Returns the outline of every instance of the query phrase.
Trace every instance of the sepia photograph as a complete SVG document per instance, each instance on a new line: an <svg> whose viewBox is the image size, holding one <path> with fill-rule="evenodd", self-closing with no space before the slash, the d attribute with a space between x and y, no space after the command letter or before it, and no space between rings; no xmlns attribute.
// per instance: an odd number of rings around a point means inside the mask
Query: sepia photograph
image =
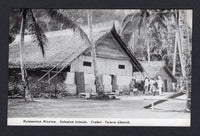
<svg viewBox="0 0 200 136"><path fill-rule="evenodd" d="M10 8L9 25L8 68L8 89L7 126L175 126L179 126L190 127L191 125L192 62L192 35L193 13L192 9L54 9Z"/></svg>

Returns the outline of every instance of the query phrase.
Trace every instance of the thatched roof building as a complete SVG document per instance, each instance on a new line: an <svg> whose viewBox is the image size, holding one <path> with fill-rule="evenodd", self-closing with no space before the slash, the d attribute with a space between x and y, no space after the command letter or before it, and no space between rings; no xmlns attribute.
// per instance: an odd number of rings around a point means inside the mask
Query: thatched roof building
<svg viewBox="0 0 200 136"><path fill-rule="evenodd" d="M164 85L164 90L168 91L172 91L173 90L172 83L177 83L177 79L173 75L166 65L165 62L166 61L152 61L150 62L144 61L142 62L141 63L142 67L143 67L148 74L148 75L150 78L154 78L158 76L162 77L160 78L164 81L165 87Z"/></svg>
<svg viewBox="0 0 200 136"><path fill-rule="evenodd" d="M65 64L70 63L89 47L89 45L86 45L80 37L71 30L70 29L66 29L66 30L47 32L46 34L48 41L46 44L45 49L45 57L43 57L42 52L41 54L40 48L33 44L32 37L31 35L25 35L25 43L23 49L23 58L24 64L26 68L49 68L54 66L58 63L64 59L65 59L65 63L64 63L59 67L62 67L62 65L67 65ZM19 49L20 39L20 35L18 35L13 43L9 45L9 68L19 68L20 66L20 53ZM102 30L109 30L106 28L102 28L104 29L97 29L93 30L94 34L94 41L103 35L106 32ZM88 30L86 28L86 34Z"/></svg>
<svg viewBox="0 0 200 136"><path fill-rule="evenodd" d="M60 67L67 66L65 65L69 64L82 54L82 53L86 55L86 54L90 55L89 50L89 45L85 44L84 41L71 30L67 29L67 30L48 32L46 34L48 41L46 44L45 49L45 57L43 57L39 47L38 47L33 43L31 35L26 35L25 38L25 43L23 49L23 58L24 66L27 68L50 68L54 66L60 62L64 60L64 63L61 64ZM105 56L100 56L100 54L102 53L100 45L107 46L108 46L112 48L115 47L121 48L124 51L119 51L119 53L117 53L118 57L119 57L120 52L125 52L127 57L129 57L130 60L134 68L134 71L143 71L143 69L140 64L132 54L120 37L117 33L115 28L114 25L112 29L110 32L106 32L110 29L104 28L105 29L100 28L96 29L93 30L94 40L94 41L98 41L96 43L97 56L100 57L107 57ZM13 43L9 45L9 68L19 68L20 66L20 53L19 48L20 40L20 36L18 35ZM121 55L121 56L123 60L124 54ZM86 34L88 30L86 28ZM113 58L116 58L116 56L113 56ZM115 52L116 52L116 50L112 50ZM113 52L111 54L113 55Z"/></svg>

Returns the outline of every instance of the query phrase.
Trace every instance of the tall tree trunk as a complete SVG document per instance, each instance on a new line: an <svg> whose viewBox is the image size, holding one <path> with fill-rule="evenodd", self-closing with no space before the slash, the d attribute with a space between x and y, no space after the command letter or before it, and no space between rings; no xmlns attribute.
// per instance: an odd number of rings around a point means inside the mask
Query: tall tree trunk
<svg viewBox="0 0 200 136"><path fill-rule="evenodd" d="M23 59L23 54L24 40L24 33L25 29L24 22L25 21L23 17L22 18L21 22L20 35L20 42L19 46L20 50L20 64L21 74L22 82L22 86L24 93L24 98L26 102L26 90L25 87L26 89L25 85L26 87L25 73Z"/></svg>
<svg viewBox="0 0 200 136"><path fill-rule="evenodd" d="M146 26L145 29L146 30L145 32L146 40L145 38L147 49L147 61L150 62L150 40L151 38L149 32L150 34L150 26L149 22L145 21L145 22L147 25L148 26L144 25Z"/></svg>
<svg viewBox="0 0 200 136"><path fill-rule="evenodd" d="M20 32L20 37L21 37L19 46L20 50L20 63L21 73L22 81L25 82L24 66L23 61L23 53L22 49L24 46L24 32L25 28L24 23L24 18L22 18Z"/></svg>
<svg viewBox="0 0 200 136"><path fill-rule="evenodd" d="M189 86L187 77L186 76L186 57L188 56L184 56L186 55L182 52L184 52L186 47L184 47L182 41L183 41L180 30L180 25L179 20L180 22L179 13L180 15L179 10L177 10L177 25L178 41L178 47L180 60L181 64L181 69L184 82L183 80L183 83L185 84L181 84L185 87L182 87L187 89L182 91L187 91L187 97L190 99L191 99L191 90L189 90ZM186 103L186 111L190 111L191 101L192 100L187 100ZM185 24L186 20L183 20L187 18L182 18L184 19L182 20ZM184 17L186 17L185 15Z"/></svg>
<svg viewBox="0 0 200 136"><path fill-rule="evenodd" d="M91 10L86 11L88 12L88 24L89 30L90 40L92 44L91 49L91 53L93 64L94 74L95 78L96 92L99 94L103 94L104 90L100 75L99 74L97 67L96 58L96 54L95 45L93 41L92 28L92 15Z"/></svg>
<svg viewBox="0 0 200 136"><path fill-rule="evenodd" d="M189 55L191 50L190 49L190 32L188 27L187 30L187 54Z"/></svg>
<svg viewBox="0 0 200 136"><path fill-rule="evenodd" d="M146 35L146 40L145 38L147 49L147 61L150 62L150 58L151 60L150 55L150 38L148 33L146 32L145 31ZM148 29L148 28L149 27L145 28Z"/></svg>
<svg viewBox="0 0 200 136"><path fill-rule="evenodd" d="M25 101L30 101L31 99L31 95L28 85L27 75L26 77L27 74L25 68L24 69L23 55L24 39L24 33L25 29L24 22L25 21L23 17L22 18L20 32L20 37L21 37L19 46L20 48L20 63L21 75L23 84L22 84L24 91L24 97Z"/></svg>
<svg viewBox="0 0 200 136"><path fill-rule="evenodd" d="M186 78L185 69L185 62L183 54L183 49L181 43L181 36L180 38L181 34L180 36L180 31L178 28L178 47L180 60L181 66L182 75L184 79Z"/></svg>
<svg viewBox="0 0 200 136"><path fill-rule="evenodd" d="M130 52L134 53L134 47L135 43L134 45L135 40L135 36L134 32L133 32L130 39L128 43L128 48L132 51Z"/></svg>
<svg viewBox="0 0 200 136"><path fill-rule="evenodd" d="M176 31L175 38L175 45L174 49L173 62L173 69L172 73L175 77L176 67L176 57L177 51L178 37L177 33Z"/></svg>
<svg viewBox="0 0 200 136"><path fill-rule="evenodd" d="M148 58L148 62L150 62L150 40L149 42L150 38L147 38L147 52Z"/></svg>
<svg viewBox="0 0 200 136"><path fill-rule="evenodd" d="M174 49L173 62L173 68L172 73L175 77L176 71L176 64L177 50L178 38L177 31L175 34L175 45ZM173 90L175 90L175 85L173 82L172 85Z"/></svg>

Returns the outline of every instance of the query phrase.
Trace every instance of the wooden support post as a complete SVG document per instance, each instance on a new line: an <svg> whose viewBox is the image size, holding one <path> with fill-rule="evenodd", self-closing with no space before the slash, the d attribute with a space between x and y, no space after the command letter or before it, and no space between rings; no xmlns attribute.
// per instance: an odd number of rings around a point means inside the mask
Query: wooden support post
<svg viewBox="0 0 200 136"><path fill-rule="evenodd" d="M52 72L50 73L57 73L57 71L51 71L48 73ZM42 70L40 71L47 72L50 70Z"/></svg>

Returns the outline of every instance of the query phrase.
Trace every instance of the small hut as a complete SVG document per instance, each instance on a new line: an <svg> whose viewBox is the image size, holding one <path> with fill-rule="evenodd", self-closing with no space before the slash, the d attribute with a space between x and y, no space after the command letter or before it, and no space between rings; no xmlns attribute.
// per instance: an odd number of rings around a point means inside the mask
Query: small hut
<svg viewBox="0 0 200 136"><path fill-rule="evenodd" d="M173 90L173 83L177 83L177 79L173 75L167 66L166 67L165 61L149 61L151 62L145 61L140 61L141 64L144 69L145 73L145 76L152 78L157 78L155 77L160 76L164 83L164 91L167 92L172 92ZM143 80L144 78L144 76L141 76L141 74L137 72L135 74L134 72L134 77L139 80Z"/></svg>

